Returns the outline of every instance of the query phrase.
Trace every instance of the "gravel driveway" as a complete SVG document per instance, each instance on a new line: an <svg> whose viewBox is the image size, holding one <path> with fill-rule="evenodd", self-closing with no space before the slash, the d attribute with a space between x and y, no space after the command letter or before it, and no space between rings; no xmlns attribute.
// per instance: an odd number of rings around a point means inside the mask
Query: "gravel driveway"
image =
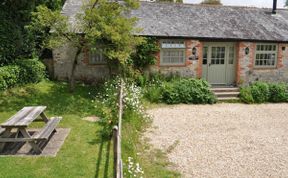
<svg viewBox="0 0 288 178"><path fill-rule="evenodd" d="M168 156L170 161L176 165L172 166L181 173L183 177L246 177L257 177L261 178L268 177L288 177L288 104L271 104L255 105L233 104L218 104L214 105L184 105L170 106L163 108L150 109L148 112L153 118L153 127L147 131L146 135L151 141L155 148L159 148L164 151L170 150Z"/></svg>

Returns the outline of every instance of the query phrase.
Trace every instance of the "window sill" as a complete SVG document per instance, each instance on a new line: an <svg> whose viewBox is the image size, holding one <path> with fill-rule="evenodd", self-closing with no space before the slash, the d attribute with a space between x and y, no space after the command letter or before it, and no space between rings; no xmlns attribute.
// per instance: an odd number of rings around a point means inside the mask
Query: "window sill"
<svg viewBox="0 0 288 178"><path fill-rule="evenodd" d="M275 70L279 69L275 66L271 67L253 67L254 70Z"/></svg>
<svg viewBox="0 0 288 178"><path fill-rule="evenodd" d="M186 67L186 64L177 64L171 65L173 64L169 65L166 65L160 64L159 67Z"/></svg>

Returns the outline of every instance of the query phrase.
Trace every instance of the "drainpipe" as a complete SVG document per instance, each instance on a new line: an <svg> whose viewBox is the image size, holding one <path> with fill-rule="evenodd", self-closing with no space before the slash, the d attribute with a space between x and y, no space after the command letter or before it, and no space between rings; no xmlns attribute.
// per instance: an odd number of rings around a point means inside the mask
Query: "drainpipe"
<svg viewBox="0 0 288 178"><path fill-rule="evenodd" d="M276 14L277 6L277 0L273 0L273 5L272 14Z"/></svg>

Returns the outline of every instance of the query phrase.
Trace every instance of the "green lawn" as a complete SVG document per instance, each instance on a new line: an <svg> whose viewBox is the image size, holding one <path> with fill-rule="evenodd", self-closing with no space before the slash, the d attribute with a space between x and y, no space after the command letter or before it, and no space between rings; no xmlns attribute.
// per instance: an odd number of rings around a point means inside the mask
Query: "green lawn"
<svg viewBox="0 0 288 178"><path fill-rule="evenodd" d="M96 93L96 87L78 85L76 91L72 94L68 92L67 84L63 83L45 81L38 84L32 84L8 90L4 92L0 92L0 122L4 121L14 114L24 106L37 105L43 105L47 106L46 113L49 117L54 116L62 116L63 118L60 123L59 127L67 128L71 128L70 133L66 139L64 144L56 157L0 157L0 177L23 178L41 178L45 177L54 178L76 178L80 177L87 178L109 178L113 177L113 155L112 150L113 146L112 142L107 139L102 139L99 133L102 127L97 123L91 123L80 119L86 116L97 115L97 110L93 101L93 97ZM126 166L128 156L137 159L134 161L139 162L145 173L143 177L150 178L170 178L179 177L179 174L168 169L169 162L167 162L166 154L158 150L151 150L149 145L140 139L145 128L149 126L149 122L145 121L141 117L132 114L126 113L123 124L122 133L122 154L124 166Z"/></svg>
<svg viewBox="0 0 288 178"><path fill-rule="evenodd" d="M75 93L71 94L67 92L67 84L49 82L42 82L38 84L33 84L17 88L0 93L0 122L4 121L14 114L24 106L35 105L47 105L46 114L49 116L62 116L63 118L58 127L71 128L70 134L69 134L57 157L0 157L0 177L23 178L56 177L83 177L87 178L98 177L112 177L112 164L113 156L111 151L107 152L112 146L109 141L103 140L99 137L98 132L101 128L97 123L91 123L80 119L86 116L95 115L95 109L92 100L92 95L96 92L94 87L78 86Z"/></svg>

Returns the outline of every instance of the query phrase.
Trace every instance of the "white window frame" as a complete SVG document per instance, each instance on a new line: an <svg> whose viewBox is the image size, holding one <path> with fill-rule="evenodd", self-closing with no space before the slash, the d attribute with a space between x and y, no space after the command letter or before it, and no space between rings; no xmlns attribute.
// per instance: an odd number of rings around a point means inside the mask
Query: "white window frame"
<svg viewBox="0 0 288 178"><path fill-rule="evenodd" d="M103 53L103 49L98 49L94 47L91 47L89 51L89 64L92 65L102 65L107 64L107 62ZM94 55L99 55L99 57L102 58L98 61L94 61L93 59Z"/></svg>
<svg viewBox="0 0 288 178"><path fill-rule="evenodd" d="M184 66L186 63L186 45L185 40L179 39L166 39L164 40L160 40L161 49L160 52L160 66ZM164 52L168 52L166 51L174 51L183 52L183 62L173 63L168 63L163 61L164 53Z"/></svg>
<svg viewBox="0 0 288 178"><path fill-rule="evenodd" d="M254 60L254 68L258 69L275 68L277 67L278 57L278 44L276 43L256 43L255 53ZM257 59L256 60L257 54L274 54L275 56L275 60L274 65L256 65ZM273 50L257 50L258 48L258 46L262 46L265 45L271 45L273 49L273 46L275 46L275 50L271 49Z"/></svg>

